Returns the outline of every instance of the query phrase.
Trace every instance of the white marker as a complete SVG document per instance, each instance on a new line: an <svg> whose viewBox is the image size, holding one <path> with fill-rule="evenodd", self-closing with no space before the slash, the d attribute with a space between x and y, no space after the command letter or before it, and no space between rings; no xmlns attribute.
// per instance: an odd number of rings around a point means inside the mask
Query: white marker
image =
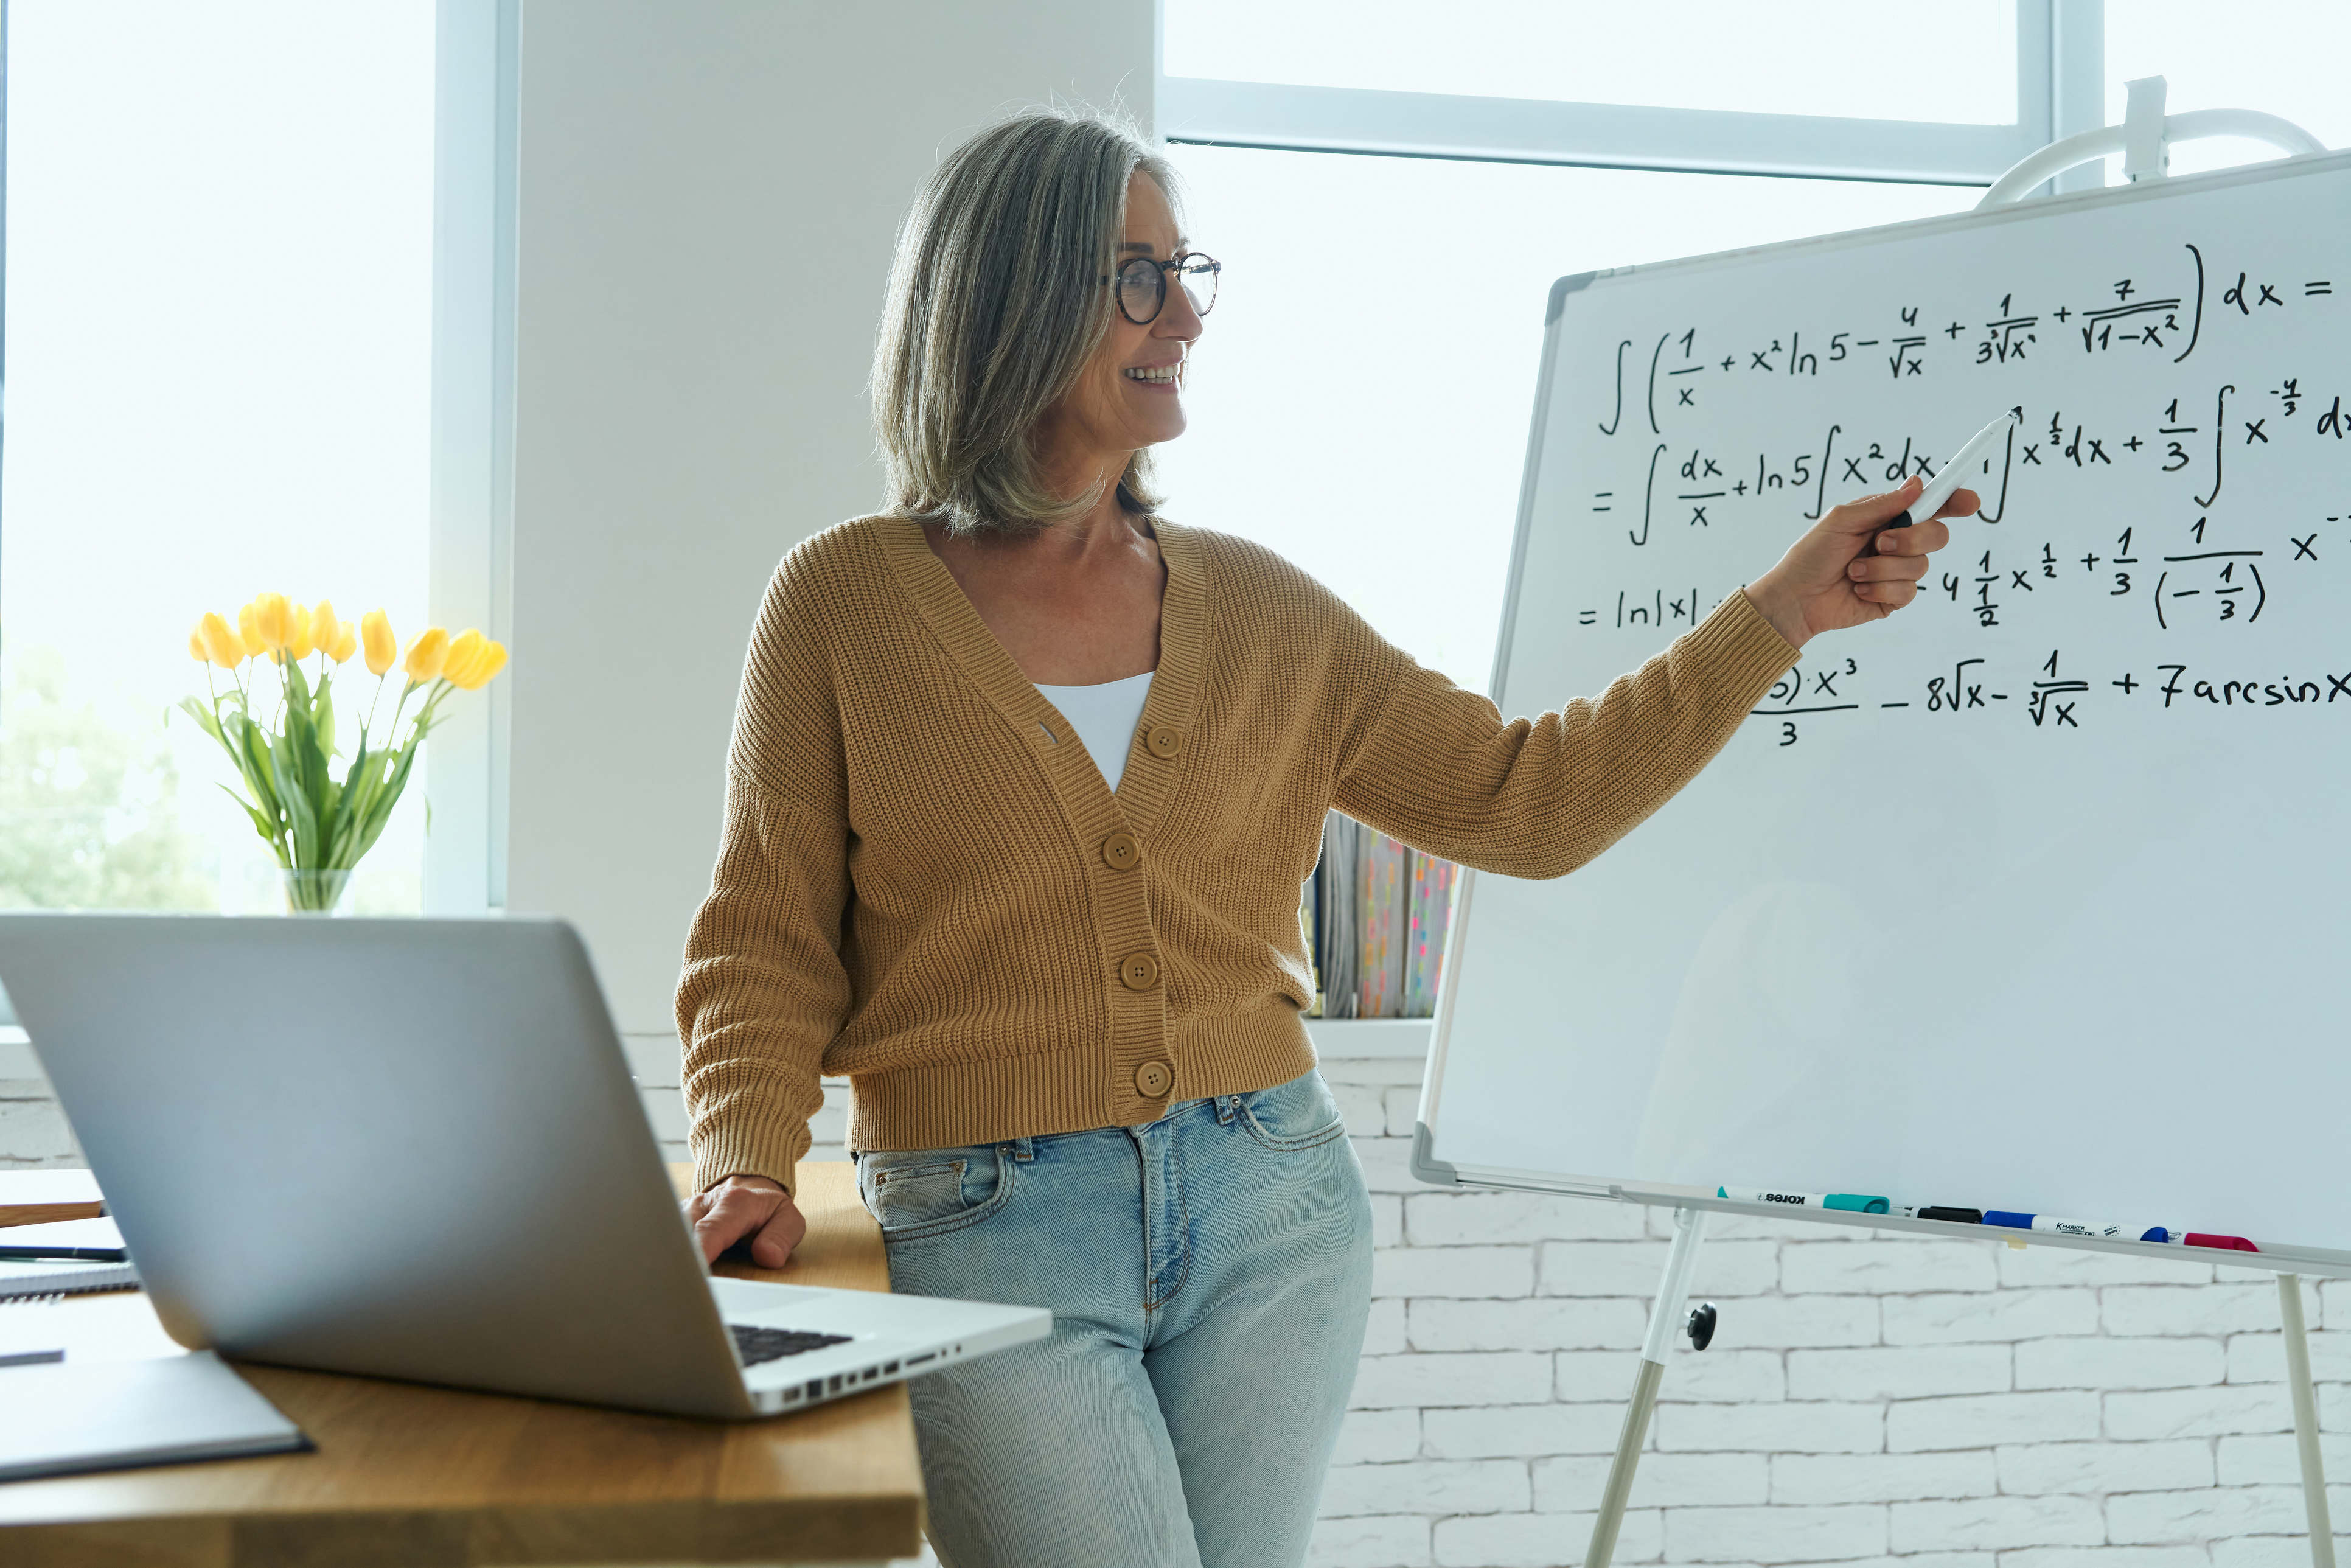
<svg viewBox="0 0 2351 1568"><path fill-rule="evenodd" d="M2180 1241L2185 1232L2158 1226L2089 1222L2036 1214L2032 1218L2031 1229L2036 1232L2113 1239L2138 1240L2164 1244Z"/></svg>
<svg viewBox="0 0 2351 1568"><path fill-rule="evenodd" d="M1931 519L1978 461L1987 458L1992 447L2012 429L2022 425L2022 414L2011 410L1974 434L1949 462L1936 477L1927 483L1917 499L1889 526L1898 528Z"/></svg>
<svg viewBox="0 0 2351 1568"><path fill-rule="evenodd" d="M2036 1214L2032 1218L2031 1228L2036 1232L2112 1239L2136 1239L2137 1235L2124 1225L2082 1221Z"/></svg>

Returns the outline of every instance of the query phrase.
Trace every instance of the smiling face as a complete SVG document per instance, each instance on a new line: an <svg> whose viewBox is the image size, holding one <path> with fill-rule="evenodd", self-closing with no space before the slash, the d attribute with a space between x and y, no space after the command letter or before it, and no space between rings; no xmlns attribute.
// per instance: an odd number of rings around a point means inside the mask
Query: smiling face
<svg viewBox="0 0 2351 1568"><path fill-rule="evenodd" d="M1184 289L1170 281L1165 302L1153 322L1138 326L1113 305L1106 335L1076 382L1045 421L1040 435L1051 466L1084 485L1106 470L1114 476L1134 452L1179 435L1186 425L1181 403L1181 373L1186 356L1203 327ZM1165 193L1149 175L1137 172L1129 181L1124 226L1112 267L1138 256L1165 261L1186 247Z"/></svg>

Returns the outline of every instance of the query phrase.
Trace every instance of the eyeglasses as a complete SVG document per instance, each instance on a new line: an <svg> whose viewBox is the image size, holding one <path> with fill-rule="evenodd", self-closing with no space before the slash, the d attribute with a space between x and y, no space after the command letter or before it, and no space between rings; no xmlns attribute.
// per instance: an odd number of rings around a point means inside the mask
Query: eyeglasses
<svg viewBox="0 0 2351 1568"><path fill-rule="evenodd" d="M1204 317L1212 309L1217 297L1221 264L1203 254L1187 251L1165 261L1142 256L1132 257L1120 266L1115 276L1117 303L1123 315L1133 323L1145 326L1155 321L1165 303L1168 273L1177 275L1195 314Z"/></svg>

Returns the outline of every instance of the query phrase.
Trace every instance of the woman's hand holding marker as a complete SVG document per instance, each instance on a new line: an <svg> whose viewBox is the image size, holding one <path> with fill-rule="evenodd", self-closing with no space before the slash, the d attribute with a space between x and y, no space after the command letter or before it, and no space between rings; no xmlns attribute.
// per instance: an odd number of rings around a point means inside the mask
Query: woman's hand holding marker
<svg viewBox="0 0 2351 1568"><path fill-rule="evenodd" d="M1980 500L1971 489L1955 489L1932 518L1909 527L1894 527L1920 495L1924 482L1914 475L1891 492L1864 497L1834 507L1792 545L1779 563L1744 591L1757 609L1791 644L1801 648L1812 636L1881 619L1911 601L1928 569L1928 556L1948 545L1952 535L1942 518L1973 515Z"/></svg>

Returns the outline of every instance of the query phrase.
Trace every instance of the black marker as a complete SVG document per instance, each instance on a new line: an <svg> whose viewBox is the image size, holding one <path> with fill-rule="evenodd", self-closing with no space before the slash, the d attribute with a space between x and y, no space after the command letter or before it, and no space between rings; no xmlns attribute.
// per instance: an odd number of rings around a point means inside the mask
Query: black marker
<svg viewBox="0 0 2351 1568"><path fill-rule="evenodd" d="M1916 1218L1969 1224L1981 1224L1983 1220L1982 1211L1977 1208L1934 1206L1906 1207L1899 1212Z"/></svg>

